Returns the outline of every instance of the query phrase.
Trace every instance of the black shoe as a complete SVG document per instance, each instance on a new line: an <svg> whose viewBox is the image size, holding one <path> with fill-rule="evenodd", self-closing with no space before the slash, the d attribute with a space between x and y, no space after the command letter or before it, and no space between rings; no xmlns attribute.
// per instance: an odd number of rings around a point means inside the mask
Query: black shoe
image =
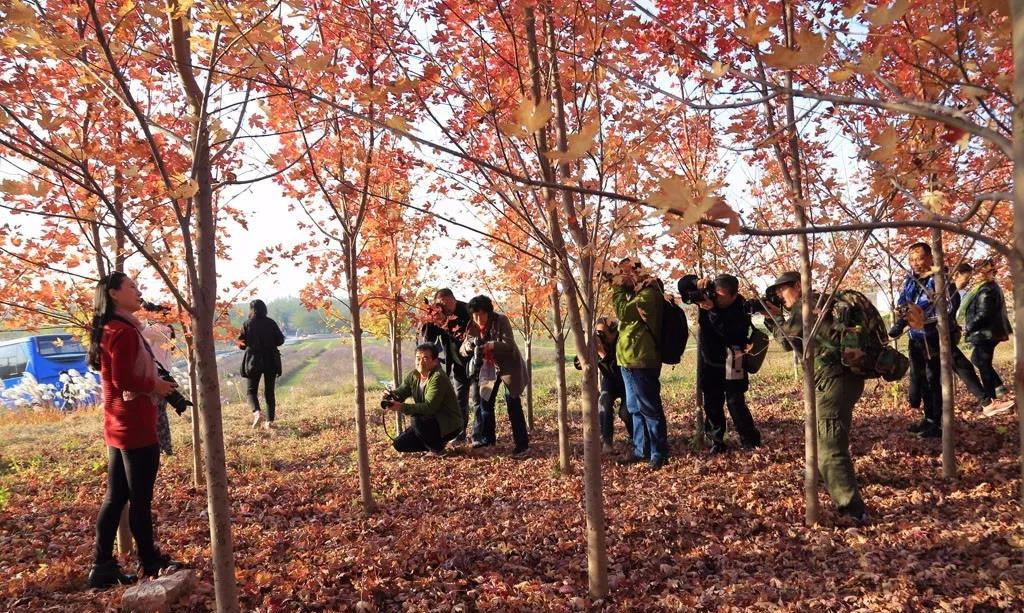
<svg viewBox="0 0 1024 613"><path fill-rule="evenodd" d="M166 574L174 572L185 567L183 562L172 560L168 555L158 554L154 560L141 564L142 576L147 577L157 577L163 572Z"/></svg>
<svg viewBox="0 0 1024 613"><path fill-rule="evenodd" d="M924 418L919 421L914 423L907 427L907 432L914 433L919 433L928 428L930 422Z"/></svg>
<svg viewBox="0 0 1024 613"><path fill-rule="evenodd" d="M929 424L926 428L917 433L920 438L935 439L942 439L942 432L941 427Z"/></svg>
<svg viewBox="0 0 1024 613"><path fill-rule="evenodd" d="M711 445L709 450L709 454L714 455L726 454L729 450L727 446L723 443L716 442Z"/></svg>
<svg viewBox="0 0 1024 613"><path fill-rule="evenodd" d="M494 444L493 442L473 441L471 448L473 449L477 449L489 446L493 446Z"/></svg>
<svg viewBox="0 0 1024 613"><path fill-rule="evenodd" d="M652 471L656 471L662 468L668 463L668 458L662 457L657 460L649 462L649 466Z"/></svg>
<svg viewBox="0 0 1024 613"><path fill-rule="evenodd" d="M512 454L512 457L520 458L525 457L529 454L529 446L516 446Z"/></svg>
<svg viewBox="0 0 1024 613"><path fill-rule="evenodd" d="M631 454L625 457L616 460L616 465L625 466L645 462L648 460L645 458L631 453Z"/></svg>
<svg viewBox="0 0 1024 613"><path fill-rule="evenodd" d="M743 441L741 444L742 449L747 450L753 450L760 447L763 444L759 441Z"/></svg>
<svg viewBox="0 0 1024 613"><path fill-rule="evenodd" d="M116 560L111 560L107 562L93 564L88 577L87 583L88 587L98 589L105 589L117 585L125 585L135 583L138 579L136 575L128 574L122 572Z"/></svg>

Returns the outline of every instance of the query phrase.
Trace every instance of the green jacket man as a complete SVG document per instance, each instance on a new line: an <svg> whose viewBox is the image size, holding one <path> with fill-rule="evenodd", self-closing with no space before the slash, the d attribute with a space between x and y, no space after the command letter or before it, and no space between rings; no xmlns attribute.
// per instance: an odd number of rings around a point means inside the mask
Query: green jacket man
<svg viewBox="0 0 1024 613"><path fill-rule="evenodd" d="M454 389L440 362L436 345L428 343L417 346L416 351L416 369L408 374L401 385L382 400L391 402L387 408L413 417L413 423L394 440L394 448L400 452L430 451L436 453L443 453L444 446L463 429L463 420ZM412 403L403 402L411 397Z"/></svg>
<svg viewBox="0 0 1024 613"><path fill-rule="evenodd" d="M861 523L868 521L867 511L860 493L849 448L852 412L864 389L864 378L851 372L842 365L838 350L829 343L822 331L828 329L824 321L816 335L814 368L816 385L817 445L818 470L839 513ZM782 299L788 313L781 325L776 325L776 317L783 315L780 309L769 309L771 317L765 317L766 324L775 332L776 337L786 349L803 352L802 290L800 273L791 271L783 273L767 291L767 295L776 295Z"/></svg>

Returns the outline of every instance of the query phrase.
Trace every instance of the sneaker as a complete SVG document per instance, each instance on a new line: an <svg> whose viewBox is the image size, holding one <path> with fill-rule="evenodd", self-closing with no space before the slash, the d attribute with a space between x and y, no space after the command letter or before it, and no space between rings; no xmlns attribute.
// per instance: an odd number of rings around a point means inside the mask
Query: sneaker
<svg viewBox="0 0 1024 613"><path fill-rule="evenodd" d="M982 408L982 414L986 417L991 417L1010 412L1015 404L1014 400L994 400Z"/></svg>
<svg viewBox="0 0 1024 613"><path fill-rule="evenodd" d="M657 460L649 462L649 466L652 471L656 471L660 469L666 465L668 461L666 457L662 457Z"/></svg>
<svg viewBox="0 0 1024 613"><path fill-rule="evenodd" d="M518 458L522 458L528 456L530 450L528 446L520 447L518 446L513 450L512 457Z"/></svg>
<svg viewBox="0 0 1024 613"><path fill-rule="evenodd" d="M251 426L254 429L258 427L262 421L262 413L259 411L253 411L253 420Z"/></svg>
<svg viewBox="0 0 1024 613"><path fill-rule="evenodd" d="M609 442L602 442L602 453L607 454L611 454L613 451L613 447L611 443Z"/></svg>
<svg viewBox="0 0 1024 613"><path fill-rule="evenodd" d="M495 444L492 442L478 441L474 441L471 446L472 449L477 449L489 446L493 446Z"/></svg>
<svg viewBox="0 0 1024 613"><path fill-rule="evenodd" d="M907 427L907 432L912 433L919 433L928 428L930 423L925 419L921 419L920 421L914 423Z"/></svg>
<svg viewBox="0 0 1024 613"><path fill-rule="evenodd" d="M616 460L616 465L625 466L645 462L648 460L645 458L631 453L628 456L620 458Z"/></svg>
<svg viewBox="0 0 1024 613"><path fill-rule="evenodd" d="M111 560L107 562L93 564L88 576L87 584L89 588L100 589L105 589L117 585L125 585L135 583L138 578L136 575L123 573L120 568L117 560Z"/></svg>
<svg viewBox="0 0 1024 613"><path fill-rule="evenodd" d="M263 429L268 431L273 430L275 429L274 422L270 421L265 421L263 424Z"/></svg>
<svg viewBox="0 0 1024 613"><path fill-rule="evenodd" d="M853 511L846 509L839 509L838 512L840 519L842 523L850 522L857 526L862 526L871 522L870 517L866 509L861 509L857 511Z"/></svg>
<svg viewBox="0 0 1024 613"><path fill-rule="evenodd" d="M443 450L439 451L431 450L426 452L426 457L437 458L442 458L446 456Z"/></svg>
<svg viewBox="0 0 1024 613"><path fill-rule="evenodd" d="M1004 385L1000 385L995 390L996 398L1000 400L1004 399L1009 393L1009 389Z"/></svg>
<svg viewBox="0 0 1024 613"><path fill-rule="evenodd" d="M936 425L930 424L925 428L917 433L920 438L929 439L942 439L942 428Z"/></svg>
<svg viewBox="0 0 1024 613"><path fill-rule="evenodd" d="M741 444L742 449L747 450L754 450L758 448L762 445L761 441L743 441Z"/></svg>

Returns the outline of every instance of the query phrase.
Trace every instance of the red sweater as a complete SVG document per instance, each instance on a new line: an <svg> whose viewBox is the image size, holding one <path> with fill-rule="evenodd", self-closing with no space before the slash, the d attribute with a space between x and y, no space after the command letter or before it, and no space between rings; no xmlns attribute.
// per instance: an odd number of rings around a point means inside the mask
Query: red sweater
<svg viewBox="0 0 1024 613"><path fill-rule="evenodd" d="M138 374L137 365L145 350L140 344L140 332L132 326L119 320L112 320L106 324L101 342L100 372L103 391L104 419L104 437L107 445L119 449L134 449L157 444L157 410L151 396L156 380ZM135 396L130 400L125 400L122 392L134 392Z"/></svg>

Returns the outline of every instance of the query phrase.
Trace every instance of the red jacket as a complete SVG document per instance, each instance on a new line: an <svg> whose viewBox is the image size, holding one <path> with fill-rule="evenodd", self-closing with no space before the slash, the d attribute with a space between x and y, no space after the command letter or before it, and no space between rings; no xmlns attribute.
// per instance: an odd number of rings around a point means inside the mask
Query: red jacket
<svg viewBox="0 0 1024 613"><path fill-rule="evenodd" d="M140 354L146 351L141 345L139 330L122 321L112 320L105 325L101 342L100 373L103 391L104 419L104 437L107 445L119 449L134 449L157 444L157 410L151 396L156 382L154 378L138 375L139 360L152 358ZM125 401L124 392L134 392L134 397Z"/></svg>

